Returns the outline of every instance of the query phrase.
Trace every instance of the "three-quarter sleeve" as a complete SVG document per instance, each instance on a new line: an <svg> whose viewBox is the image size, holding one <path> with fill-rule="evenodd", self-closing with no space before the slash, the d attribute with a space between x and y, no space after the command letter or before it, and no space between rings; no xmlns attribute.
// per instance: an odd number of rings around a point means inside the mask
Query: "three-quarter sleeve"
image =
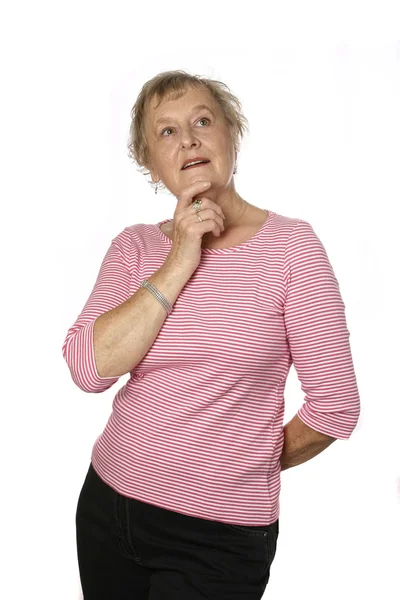
<svg viewBox="0 0 400 600"><path fill-rule="evenodd" d="M127 227L113 240L103 259L95 284L90 295L76 321L68 331L62 347L62 354L68 365L74 383L85 392L98 393L105 391L118 381L119 377L100 377L97 371L94 352L93 337L94 322L98 316L118 306L130 297L130 289L131 271L129 265L129 254L131 246L131 238Z"/></svg>
<svg viewBox="0 0 400 600"><path fill-rule="evenodd" d="M288 342L293 362L305 396L305 401L296 414L305 424L319 432L338 439L348 439L355 428L360 414L360 400L352 358L350 343L350 333L347 327L345 313L345 306L341 296L339 285L328 257L325 248L309 223L300 219L291 233L286 246L284 260L284 278L286 289L284 316Z"/></svg>

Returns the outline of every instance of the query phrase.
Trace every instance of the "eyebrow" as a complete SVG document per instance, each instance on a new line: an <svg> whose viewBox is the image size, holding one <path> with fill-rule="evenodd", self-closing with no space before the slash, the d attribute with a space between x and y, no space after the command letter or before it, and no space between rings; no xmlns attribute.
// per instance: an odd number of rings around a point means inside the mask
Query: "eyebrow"
<svg viewBox="0 0 400 600"><path fill-rule="evenodd" d="M202 104L198 104L200 105L197 105L192 108L192 112L197 112L197 111L206 109L215 117L214 113L208 105ZM155 128L156 128L161 124L171 119L171 117L161 116L163 117L158 118L155 124Z"/></svg>

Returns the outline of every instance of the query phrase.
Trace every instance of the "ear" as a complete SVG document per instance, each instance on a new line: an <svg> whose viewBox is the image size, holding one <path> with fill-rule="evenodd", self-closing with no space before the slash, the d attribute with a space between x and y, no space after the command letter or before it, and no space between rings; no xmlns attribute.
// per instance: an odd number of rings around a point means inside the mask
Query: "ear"
<svg viewBox="0 0 400 600"><path fill-rule="evenodd" d="M152 165L151 154L151 152L148 140L146 142L146 146L143 152L142 159L142 165L150 172L151 178L153 182L157 182L160 181L160 177L155 169Z"/></svg>
<svg viewBox="0 0 400 600"><path fill-rule="evenodd" d="M154 168L152 168L151 164L149 164L145 163L144 165L146 169L150 172L151 178L153 182L159 182L160 180L160 178L157 172Z"/></svg>
<svg viewBox="0 0 400 600"><path fill-rule="evenodd" d="M160 180L160 178L157 172L152 170L150 167L149 169L151 176L153 182L159 182Z"/></svg>

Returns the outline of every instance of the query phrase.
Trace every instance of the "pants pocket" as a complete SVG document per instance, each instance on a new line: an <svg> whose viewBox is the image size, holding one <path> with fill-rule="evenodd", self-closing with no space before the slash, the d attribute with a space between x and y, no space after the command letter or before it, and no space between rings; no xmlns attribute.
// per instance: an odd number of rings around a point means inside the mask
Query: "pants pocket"
<svg viewBox="0 0 400 600"><path fill-rule="evenodd" d="M134 536L132 529L132 521L129 500L130 499L116 492L116 518L118 539L120 548L124 555L138 563L140 563L140 558L133 542Z"/></svg>
<svg viewBox="0 0 400 600"><path fill-rule="evenodd" d="M278 527L278 519L276 522L268 525L260 526L241 526L234 524L222 523L225 527L236 532L238 534L248 537L255 537L268 538Z"/></svg>

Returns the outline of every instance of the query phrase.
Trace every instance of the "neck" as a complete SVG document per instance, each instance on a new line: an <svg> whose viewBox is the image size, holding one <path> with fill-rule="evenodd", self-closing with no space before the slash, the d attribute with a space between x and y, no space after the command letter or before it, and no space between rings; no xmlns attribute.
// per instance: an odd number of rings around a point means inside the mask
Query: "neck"
<svg viewBox="0 0 400 600"><path fill-rule="evenodd" d="M217 189L212 188L206 191L204 195L211 200L221 208L225 217L224 225L226 230L231 227L238 225L243 221L248 212L250 206L236 191L232 180L230 187L221 191Z"/></svg>

